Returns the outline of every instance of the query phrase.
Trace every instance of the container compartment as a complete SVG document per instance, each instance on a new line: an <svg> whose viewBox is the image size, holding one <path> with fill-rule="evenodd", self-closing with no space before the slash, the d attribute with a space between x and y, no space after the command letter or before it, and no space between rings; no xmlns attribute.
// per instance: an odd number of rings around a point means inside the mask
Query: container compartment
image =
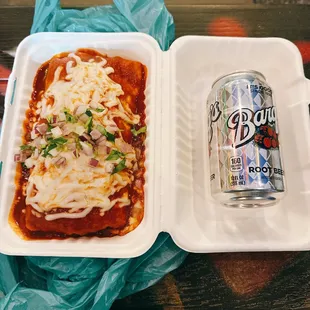
<svg viewBox="0 0 310 310"><path fill-rule="evenodd" d="M309 188L309 119L307 99L310 95L307 81L304 76L301 57L296 47L288 41L276 38L258 39L225 38L189 36L176 40L170 48L171 57L172 105L174 110L171 114L172 134L172 158L175 158L175 171L170 180L176 190L172 193L175 203L171 226L171 233L176 243L181 247L192 252L249 251L276 250L292 250L309 248ZM215 79L224 74L243 69L252 69L263 73L273 90L277 110L283 161L286 176L287 190L285 198L274 207L248 210L229 209L220 205L212 199L209 187L209 166L207 152L206 100Z"/></svg>
<svg viewBox="0 0 310 310"><path fill-rule="evenodd" d="M0 156L3 166L1 178L0 211L0 248L2 253L18 255L75 256L108 257L130 257L137 256L145 252L154 243L159 231L159 197L157 185L159 176L157 167L160 163L156 151L159 147L158 127L161 119L159 114L160 110L156 103L157 97L160 93L158 86L159 80L159 68L161 52L157 43L152 37L141 34L58 33L40 33L28 37L19 45L12 73L10 79L9 92L6 97L6 110L4 124L4 129L1 139L1 152ZM122 237L104 238L86 238L59 240L44 240L26 241L21 239L12 229L8 222L8 218L15 192L15 175L16 165L13 160L14 154L18 152L21 143L22 127L32 90L33 79L39 66L56 54L65 51L74 51L82 47L93 48L110 56L118 56L142 62L148 69L148 74L146 90L146 120L148 131L146 142L145 207L145 213L143 221L134 231ZM14 80L16 84L15 93L13 99L13 88Z"/></svg>

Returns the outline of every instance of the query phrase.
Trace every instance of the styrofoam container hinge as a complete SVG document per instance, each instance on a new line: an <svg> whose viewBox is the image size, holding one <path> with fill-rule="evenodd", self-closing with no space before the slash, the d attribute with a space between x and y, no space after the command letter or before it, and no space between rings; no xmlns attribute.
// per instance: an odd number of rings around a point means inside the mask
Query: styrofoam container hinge
<svg viewBox="0 0 310 310"><path fill-rule="evenodd" d="M161 201L160 227L161 231L168 231L172 221L171 217L169 213L172 208L170 199L171 197L170 188L171 190L171 174L169 170L173 165L173 160L171 156L171 145L170 141L171 137L170 135L171 131L171 112L172 108L171 103L171 81L170 72L171 68L170 59L170 51L162 52L161 59L161 81L160 85L161 91L161 118L162 122L161 133Z"/></svg>

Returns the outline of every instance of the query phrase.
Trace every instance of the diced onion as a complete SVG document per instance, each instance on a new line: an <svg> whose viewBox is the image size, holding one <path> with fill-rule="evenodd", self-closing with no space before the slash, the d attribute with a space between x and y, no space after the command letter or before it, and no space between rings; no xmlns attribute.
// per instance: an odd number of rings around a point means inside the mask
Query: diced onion
<svg viewBox="0 0 310 310"><path fill-rule="evenodd" d="M14 157L14 162L20 162L21 156L20 154L15 154Z"/></svg>
<svg viewBox="0 0 310 310"><path fill-rule="evenodd" d="M89 162L89 165L92 167L97 167L97 166L99 163L99 161L94 158L91 158Z"/></svg>
<svg viewBox="0 0 310 310"><path fill-rule="evenodd" d="M99 145L104 145L104 147L107 141L106 137L105 136L101 136L97 141L96 139L96 144Z"/></svg>
<svg viewBox="0 0 310 310"><path fill-rule="evenodd" d="M99 139L102 135L99 130L95 129L91 131L90 134L93 140L95 140Z"/></svg>
<svg viewBox="0 0 310 310"><path fill-rule="evenodd" d="M94 142L91 140L91 136L85 133L82 133L84 134L80 136L79 139L84 142L86 142L86 141L92 144L93 146Z"/></svg>
<svg viewBox="0 0 310 310"><path fill-rule="evenodd" d="M52 132L54 138L57 138L62 136L63 134L61 129L57 126L57 127L51 129L51 133Z"/></svg>
<svg viewBox="0 0 310 310"><path fill-rule="evenodd" d="M84 123L86 123L87 122L89 117L85 114L82 114L79 119L81 121Z"/></svg>
<svg viewBox="0 0 310 310"><path fill-rule="evenodd" d="M129 144L123 141L123 140L119 138L115 140L115 144L118 149L123 153L125 153L134 152L134 151L133 147Z"/></svg>
<svg viewBox="0 0 310 310"><path fill-rule="evenodd" d="M114 169L114 164L110 162L105 162L104 168L105 166L105 171L108 173L112 173Z"/></svg>
<svg viewBox="0 0 310 310"><path fill-rule="evenodd" d="M60 128L64 126L66 123L65 121L58 121L60 122L56 122L51 125L53 127L60 127Z"/></svg>
<svg viewBox="0 0 310 310"><path fill-rule="evenodd" d="M44 123L36 125L35 130L36 133L41 133L39 134L43 135L47 132L48 126L47 124Z"/></svg>
<svg viewBox="0 0 310 310"><path fill-rule="evenodd" d="M76 143L69 143L65 146L67 146L68 150L73 151L77 150L76 149Z"/></svg>
<svg viewBox="0 0 310 310"><path fill-rule="evenodd" d="M85 113L87 109L87 106L85 105L81 105L77 107L75 111L75 115L78 116L79 116Z"/></svg>
<svg viewBox="0 0 310 310"><path fill-rule="evenodd" d="M66 121L66 116L64 112L60 112L59 115L59 120L62 121Z"/></svg>
<svg viewBox="0 0 310 310"><path fill-rule="evenodd" d="M107 147L104 145L99 145L98 148L98 153L101 155L107 155L108 151L107 153Z"/></svg>
<svg viewBox="0 0 310 310"><path fill-rule="evenodd" d="M53 124L57 122L57 116L55 115L53 115L51 119L51 123Z"/></svg>
<svg viewBox="0 0 310 310"><path fill-rule="evenodd" d="M92 156L93 154L93 150L91 146L90 146L85 142L80 142L80 145L81 143L83 153L88 156Z"/></svg>
<svg viewBox="0 0 310 310"><path fill-rule="evenodd" d="M78 134L79 136L83 134L85 132L85 128L83 126L79 125L78 124L75 128L74 132Z"/></svg>

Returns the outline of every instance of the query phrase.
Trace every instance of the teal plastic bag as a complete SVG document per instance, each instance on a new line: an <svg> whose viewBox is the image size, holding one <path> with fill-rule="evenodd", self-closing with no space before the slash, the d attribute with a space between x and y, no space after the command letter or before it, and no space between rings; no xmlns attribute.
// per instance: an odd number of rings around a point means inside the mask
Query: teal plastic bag
<svg viewBox="0 0 310 310"><path fill-rule="evenodd" d="M150 250L142 256L132 259L111 259L36 257L14 257L0 254L0 310L15 309L21 310L32 309L40 310L53 309L81 309L102 310L109 309L115 299L124 297L144 289L156 283L165 275L180 266L188 254L176 246L168 234L161 233ZM150 34L157 40L162 49L168 49L174 38L174 25L172 17L165 7L163 0L115 0L114 5L90 8L83 10L62 10L58 1L48 0L36 0L35 14L31 33L49 31L100 32L120 32L137 31Z"/></svg>
<svg viewBox="0 0 310 310"><path fill-rule="evenodd" d="M166 8L163 0L114 0L114 5L102 6L88 8L84 10L68 9L60 9L60 0L36 0L35 14L31 33L42 32L141 32L146 33L154 37L158 42L163 50L167 50L174 39L175 29L173 19L171 15Z"/></svg>
<svg viewBox="0 0 310 310"><path fill-rule="evenodd" d="M187 253L176 246L167 233L161 233L150 250L140 257L132 259L110 259L39 257L11 257L0 254L0 289L6 296L0 300L0 310L15 309L22 310L34 309L38 310L55 309L72 309L76 310L89 309L94 310L98 309L102 310L109 309L115 299L124 297L144 289L156 283L166 274L178 267L186 259Z"/></svg>

